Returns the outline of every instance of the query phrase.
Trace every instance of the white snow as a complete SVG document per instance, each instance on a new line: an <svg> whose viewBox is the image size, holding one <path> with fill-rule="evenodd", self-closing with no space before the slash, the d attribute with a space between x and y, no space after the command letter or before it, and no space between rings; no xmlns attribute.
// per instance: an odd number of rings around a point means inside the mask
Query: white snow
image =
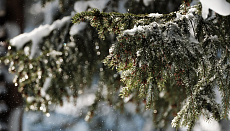
<svg viewBox="0 0 230 131"><path fill-rule="evenodd" d="M86 11L86 10L88 6L87 2L83 1L78 1L76 2L75 2L74 6L74 10L78 13L85 11Z"/></svg>
<svg viewBox="0 0 230 131"><path fill-rule="evenodd" d="M27 45L24 49L24 52L26 56L29 56L30 53L30 49Z"/></svg>
<svg viewBox="0 0 230 131"><path fill-rule="evenodd" d="M126 104L127 103L133 98L134 94L132 94L126 97L125 96L123 100ZM125 88L126 88L126 87L125 86Z"/></svg>
<svg viewBox="0 0 230 131"><path fill-rule="evenodd" d="M75 47L76 45L76 43L74 42L70 42L66 45L68 45L68 47Z"/></svg>
<svg viewBox="0 0 230 131"><path fill-rule="evenodd" d="M230 3L229 3L225 0L200 0L200 1L202 4L202 16L204 19L207 18L209 12L209 8L216 12L217 13L224 16L230 15Z"/></svg>
<svg viewBox="0 0 230 131"><path fill-rule="evenodd" d="M200 42L196 39L194 39L196 38L191 35L189 38L190 41L197 44Z"/></svg>
<svg viewBox="0 0 230 131"><path fill-rule="evenodd" d="M141 32L145 34L143 35L148 35L148 34L153 28L154 27L158 26L158 23L154 22L152 23L151 23L148 25L141 26L139 25L140 26L133 25L135 26L131 29L130 29L123 31L123 35L128 34L129 35L133 35L137 32Z"/></svg>
<svg viewBox="0 0 230 131"><path fill-rule="evenodd" d="M188 14L184 15L180 14L181 13L176 13L176 19L183 19L184 17L188 19L189 19L189 23L188 21L190 35L189 40L194 43L199 43L199 42L196 38L195 40L194 29L195 28L194 17L193 12L197 12L198 10L195 8L191 8L188 10Z"/></svg>
<svg viewBox="0 0 230 131"><path fill-rule="evenodd" d="M25 34L18 35L18 36L13 38L13 39L10 40L10 42L12 46L16 46L17 50L21 49L24 45L24 44L30 40L28 36L27 37L28 33L23 33Z"/></svg>
<svg viewBox="0 0 230 131"><path fill-rule="evenodd" d="M67 17L64 17L60 20L55 20L57 21L53 22L53 24L49 27L51 31L57 28L60 28L65 24L69 22L70 22L71 18L70 16L65 16Z"/></svg>
<svg viewBox="0 0 230 131"><path fill-rule="evenodd" d="M49 29L49 25L44 25L46 26L41 26L38 28L37 28L27 35L28 39L29 38L28 40L31 40L33 44L32 43L30 58L31 56L31 58L35 56L36 52L39 50L38 45L42 39L44 37L49 35L47 34L49 34L51 30ZM25 44L24 42L23 45Z"/></svg>
<svg viewBox="0 0 230 131"><path fill-rule="evenodd" d="M46 55L54 57L62 55L62 52L54 50L53 50Z"/></svg>
<svg viewBox="0 0 230 131"><path fill-rule="evenodd" d="M72 25L72 28L71 26L69 34L72 36L77 34L84 29L85 29L86 25L87 25L86 22L80 22L82 23Z"/></svg>
<svg viewBox="0 0 230 131"><path fill-rule="evenodd" d="M200 123L201 130L202 129L205 131L221 131L221 129L220 125L217 121L213 120L213 119L207 122L206 120L205 122L204 116L201 116L199 121Z"/></svg>
<svg viewBox="0 0 230 131"><path fill-rule="evenodd" d="M41 25L40 27L36 28L32 31L29 33L25 33L13 38L13 39L10 40L11 45L16 47L17 50L21 49L27 42L32 41L32 44L30 58L33 58L36 54L39 51L38 46L42 40L42 38L49 35L51 31L52 31L57 28L60 28L68 22L70 22L71 18L72 17L68 16L66 17L65 17L60 20L55 21L52 25Z"/></svg>
<svg viewBox="0 0 230 131"><path fill-rule="evenodd" d="M43 88L41 88L41 96L45 97L46 95L46 90L49 88L52 78L48 77L48 79L47 77L44 83Z"/></svg>
<svg viewBox="0 0 230 131"><path fill-rule="evenodd" d="M109 53L112 54L114 52L115 46L113 43L109 50Z"/></svg>
<svg viewBox="0 0 230 131"><path fill-rule="evenodd" d="M26 101L30 103L34 101L36 99L33 97L28 97L27 96Z"/></svg>
<svg viewBox="0 0 230 131"><path fill-rule="evenodd" d="M178 19L182 18L182 15L180 13L176 13L176 19Z"/></svg>
<svg viewBox="0 0 230 131"><path fill-rule="evenodd" d="M145 31L143 28L143 26L136 26L135 24L134 28L127 30L126 30L122 33L126 34L133 35L137 32L141 31Z"/></svg>
<svg viewBox="0 0 230 131"><path fill-rule="evenodd" d="M197 8L191 8L187 11L190 13L198 11Z"/></svg>
<svg viewBox="0 0 230 131"><path fill-rule="evenodd" d="M163 14L155 13L151 13L147 16L152 17L159 18L163 16Z"/></svg>
<svg viewBox="0 0 230 131"><path fill-rule="evenodd" d="M199 11L195 8L191 8L187 11L189 12L185 15L179 14L181 13L176 13L176 19L183 19L185 16L185 18L190 19L194 18L194 17L193 13Z"/></svg>
<svg viewBox="0 0 230 131"><path fill-rule="evenodd" d="M89 1L79 1L75 2L74 6L74 10L78 13L82 12L87 10L88 7L95 8L96 8L102 11L105 7L106 5L109 1L109 0L94 0Z"/></svg>

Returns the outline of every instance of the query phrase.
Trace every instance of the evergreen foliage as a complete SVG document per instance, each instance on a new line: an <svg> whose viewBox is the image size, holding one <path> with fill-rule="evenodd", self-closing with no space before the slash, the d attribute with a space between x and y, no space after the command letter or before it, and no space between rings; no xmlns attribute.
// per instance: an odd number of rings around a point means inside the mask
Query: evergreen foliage
<svg viewBox="0 0 230 131"><path fill-rule="evenodd" d="M9 45L8 55L1 60L10 65L10 71L15 72L16 76L14 81L19 87L19 91L27 98L34 98L30 103L28 100L28 108L36 110L40 107L44 107L44 112L48 111L50 102L63 105L63 97L71 98L72 96L76 98L83 91L89 89L93 79L100 78L99 82L99 87L95 92L97 96L88 115L91 117L100 100L106 100L111 105L115 105L122 110L124 103L123 98L129 98L130 101L141 107L141 103L144 103L146 108L152 110L154 118L155 125L160 128L165 126L171 115L175 116L171 126L178 128L182 126L187 126L189 131L193 129L196 120L203 114L207 120L212 119L219 120L227 117L230 110L230 77L229 79L230 69L229 59L230 51L229 45L230 39L230 32L229 30L230 16L213 15L204 20L201 15L201 4L190 7L185 1L181 6L180 10L167 14L139 14L110 12L110 13L101 12L97 9L93 9L89 11L78 13L74 16L72 22L76 24L83 22L87 24L86 29L73 36L69 34L72 23L67 22L63 27L52 30L50 34L44 38L42 44L39 45L39 51L32 59L30 55L25 53L25 48L31 48L32 41L28 42L20 50L16 51L16 47ZM221 92L222 100L221 105L215 101L215 87ZM51 78L51 82L44 95L41 94L45 84ZM107 89L107 94L103 95L102 90ZM118 93L120 89L120 98L118 98ZM142 0L140 2L145 7Z"/></svg>

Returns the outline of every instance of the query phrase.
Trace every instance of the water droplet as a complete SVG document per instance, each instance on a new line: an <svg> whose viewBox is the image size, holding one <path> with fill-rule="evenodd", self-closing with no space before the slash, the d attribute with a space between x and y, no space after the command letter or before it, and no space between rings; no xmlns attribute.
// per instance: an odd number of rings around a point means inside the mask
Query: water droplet
<svg viewBox="0 0 230 131"><path fill-rule="evenodd" d="M96 46L96 49L99 49L99 46Z"/></svg>
<svg viewBox="0 0 230 131"><path fill-rule="evenodd" d="M56 64L59 65L60 63L60 61L56 61Z"/></svg>
<svg viewBox="0 0 230 131"><path fill-rule="evenodd" d="M9 64L9 59L6 59L4 62L7 64Z"/></svg>
<svg viewBox="0 0 230 131"><path fill-rule="evenodd" d="M114 78L118 77L118 74L114 74L113 76Z"/></svg>
<svg viewBox="0 0 230 131"><path fill-rule="evenodd" d="M68 56L68 52L65 52L65 56Z"/></svg>
<svg viewBox="0 0 230 131"><path fill-rule="evenodd" d="M35 108L34 105L31 105L30 108L32 110L36 109Z"/></svg>
<svg viewBox="0 0 230 131"><path fill-rule="evenodd" d="M29 69L32 69L33 67L33 65L31 63L29 66Z"/></svg>
<svg viewBox="0 0 230 131"><path fill-rule="evenodd" d="M46 60L45 58L44 63L47 64L48 62L47 58Z"/></svg>
<svg viewBox="0 0 230 131"><path fill-rule="evenodd" d="M26 73L25 78L26 79L28 79L28 75Z"/></svg>
<svg viewBox="0 0 230 131"><path fill-rule="evenodd" d="M11 68L12 71L16 69L15 68L13 65Z"/></svg>
<svg viewBox="0 0 230 131"><path fill-rule="evenodd" d="M49 117L50 117L50 113L46 113L46 116Z"/></svg>

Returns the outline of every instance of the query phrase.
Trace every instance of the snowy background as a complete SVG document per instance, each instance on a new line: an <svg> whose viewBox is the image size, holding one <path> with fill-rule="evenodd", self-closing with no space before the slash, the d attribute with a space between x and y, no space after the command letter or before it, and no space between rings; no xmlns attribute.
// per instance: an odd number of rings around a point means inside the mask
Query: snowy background
<svg viewBox="0 0 230 131"><path fill-rule="evenodd" d="M94 93L89 92L79 97L75 106L73 102L69 102L65 101L63 107L57 106L53 106L50 113L45 114L39 111L35 112L29 111L30 112L25 111L23 115L23 131L58 131L62 130L67 131L130 131L153 131L158 130L153 127L152 118L150 111L147 111L143 114L136 114L135 110L135 106L131 103L126 104L124 113L115 110L114 107L109 106L105 103L101 102L99 107L91 121L87 122L85 117L87 113L87 107L93 103L95 97ZM37 1L26 0L25 21L25 26L23 32L27 33L31 31L35 28L39 27L37 31L39 31L39 28L46 28L45 24L52 24L55 18L56 14L60 13L58 6L58 1L55 1L46 5L43 9L41 6L41 2ZM230 15L230 4L223 0L218 3L214 0L201 0L202 6L203 6L202 13L203 18L207 18L208 10L211 9L218 13L222 15ZM214 131L229 130L230 123L225 120L219 122L213 121L205 122L202 117L196 124L194 131ZM102 9L106 4L107 0L99 0L100 2L96 1L92 1L86 2L80 1L76 3L75 2L73 14L77 12L85 11L88 5L92 7ZM85 26L83 22L81 25L74 25L71 29L70 35L73 35L77 33ZM128 0L125 0L119 3L121 3L118 10L123 13L125 13L128 11L123 7L122 3L124 3ZM170 123L166 131L174 131L175 129L171 128ZM146 5L152 0L144 0L144 2ZM217 90L217 101L221 101ZM95 88L98 86L93 84L91 88ZM70 20L70 17L66 17L65 21ZM31 38L23 39L24 40L29 40L33 38L31 35ZM39 34L39 33L34 30L34 34ZM179 129L182 131L186 130L186 128ZM197 3L199 1L194 0L193 3ZM42 24L45 26L38 27ZM48 31L51 31L50 26ZM39 35L46 35L41 33ZM22 41L22 38L18 39Z"/></svg>

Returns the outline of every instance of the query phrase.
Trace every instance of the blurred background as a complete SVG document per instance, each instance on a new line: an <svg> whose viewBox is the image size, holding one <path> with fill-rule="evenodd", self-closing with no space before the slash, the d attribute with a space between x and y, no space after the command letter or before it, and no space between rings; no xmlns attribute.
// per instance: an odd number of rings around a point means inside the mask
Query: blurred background
<svg viewBox="0 0 230 131"><path fill-rule="evenodd" d="M8 72L8 65L0 65L0 131L80 131L177 131L171 127L169 119L167 128L158 129L153 126L153 117L151 111L144 111L144 106L142 113L136 113L136 106L132 103L125 103L123 112L116 110L113 106L109 106L106 102L100 102L93 118L87 122L88 109L89 106L93 104L95 98L95 94L91 92L87 92L79 96L76 104L64 100L63 106L51 105L50 112L45 114L40 111L24 111L25 102L22 97L18 92L17 85L13 85L12 81L14 76ZM81 7L76 3L69 8L60 8L60 4L58 0L55 0L46 4L43 8L40 0L0 0L0 56L6 55L6 43L2 41L8 40L22 33L27 33L40 26L40 25L51 24L56 20L61 18L64 16L70 16L81 10ZM182 0L135 0L131 1L125 0L109 0L107 1L117 3L117 11L123 13L150 13L152 12L167 13L178 10ZM223 120L219 122L214 121L206 122L200 118L194 129L196 131L212 131L229 130L229 122ZM97 82L93 82L90 88L97 88ZM199 1L195 0L191 4L195 4ZM186 130L186 128L181 128L180 131ZM94 7L99 7L96 2ZM104 8L109 8L105 6Z"/></svg>

